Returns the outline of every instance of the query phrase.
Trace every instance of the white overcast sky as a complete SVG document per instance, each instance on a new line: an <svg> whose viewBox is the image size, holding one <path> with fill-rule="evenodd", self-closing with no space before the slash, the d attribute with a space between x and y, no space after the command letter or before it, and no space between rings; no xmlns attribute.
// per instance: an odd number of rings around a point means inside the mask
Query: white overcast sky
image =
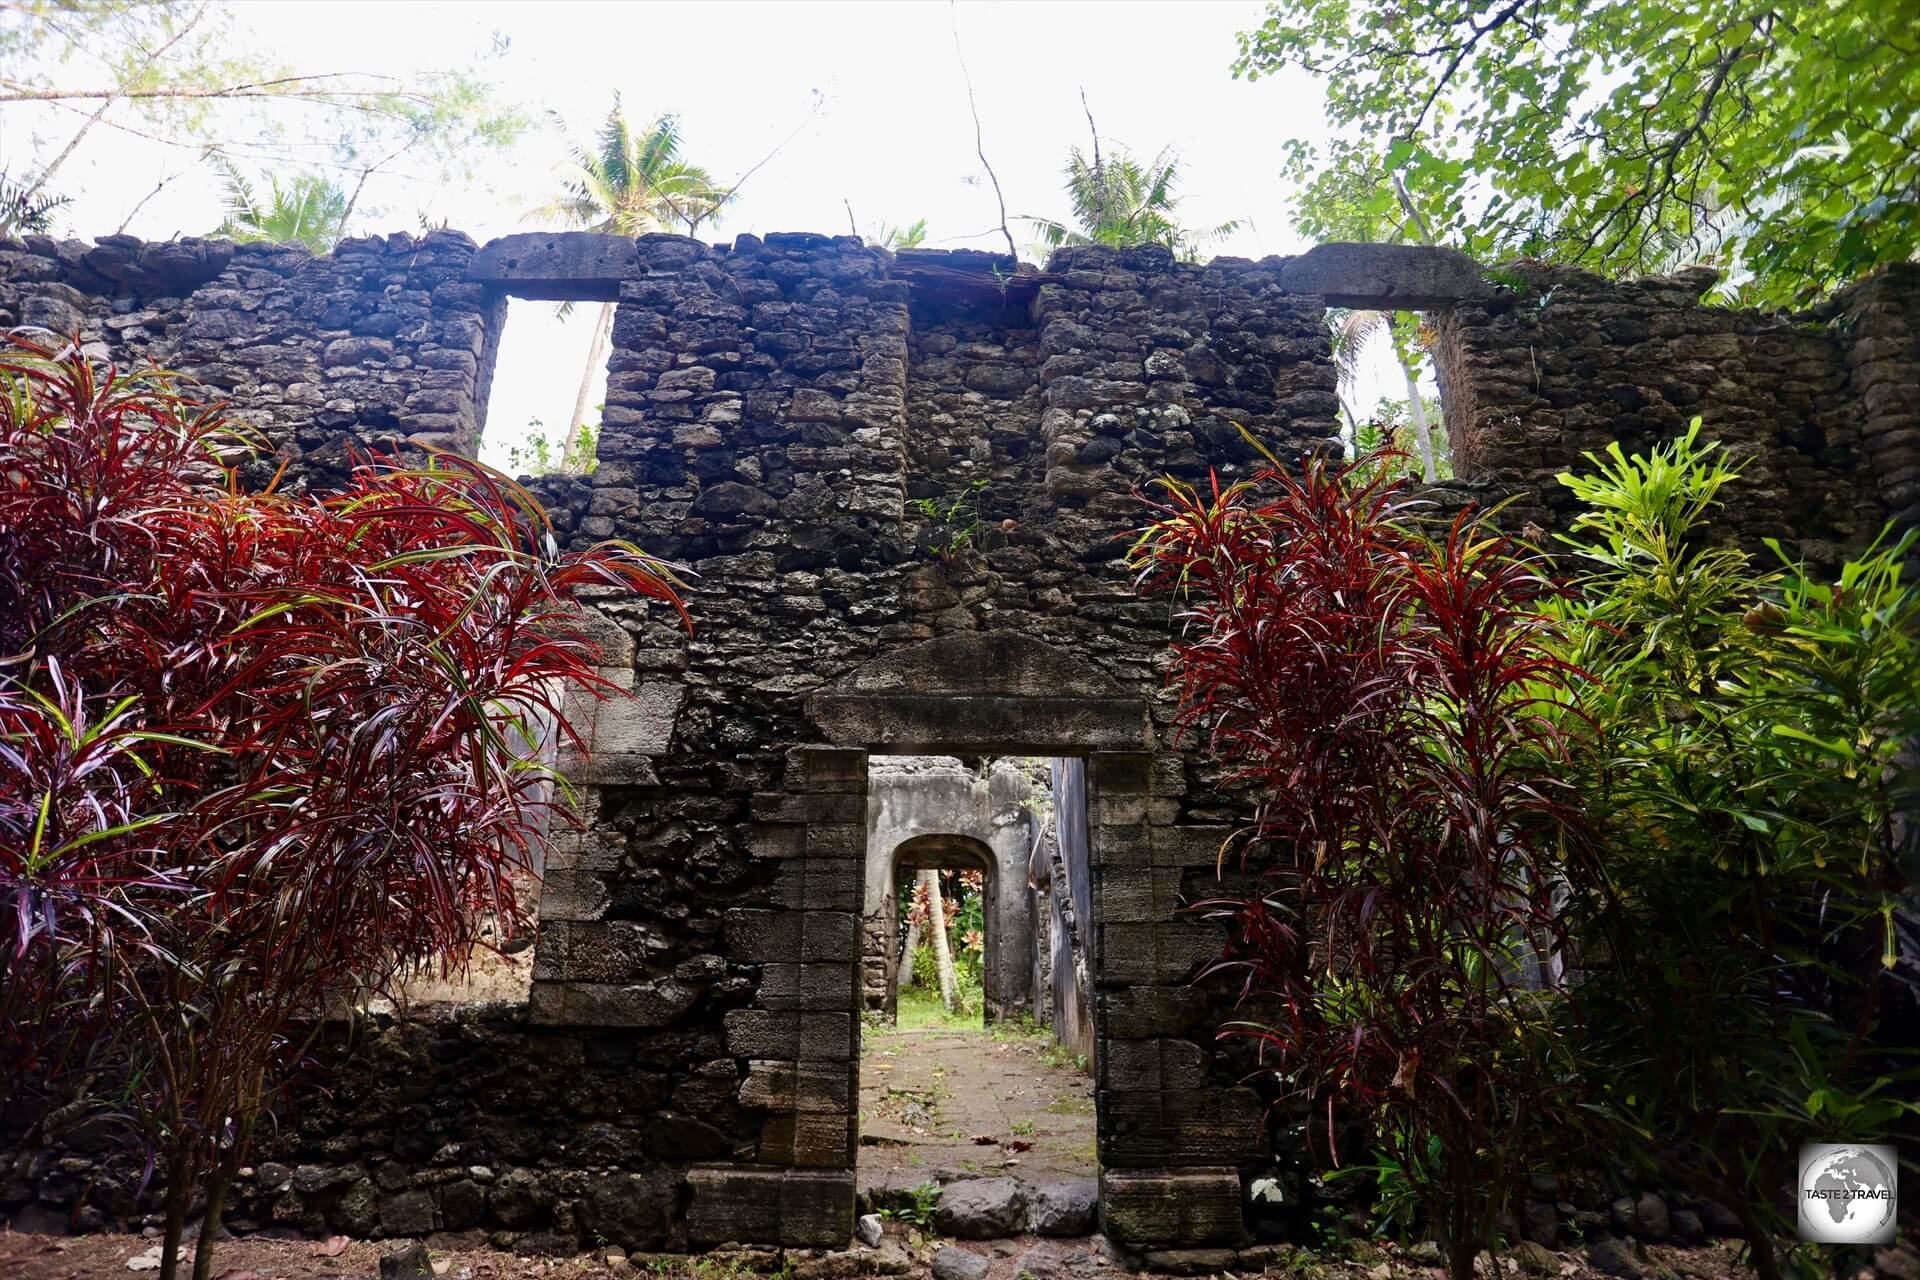
<svg viewBox="0 0 1920 1280"><path fill-rule="evenodd" d="M397 178L370 190L354 231L416 230L423 216L485 238L531 228L526 211L554 193L564 140L547 116L557 112L575 137L590 136L618 91L634 123L671 110L681 116L687 157L730 182L800 129L746 184L711 238L786 230L847 232L849 202L861 232L926 217L932 247L1003 247L994 197L978 159L955 42L956 28L973 82L987 154L1005 191L1009 214L1066 215L1059 174L1069 145L1087 143L1083 90L1106 143L1147 157L1171 145L1183 161L1181 220L1194 227L1238 220L1242 227L1215 251L1254 257L1302 249L1287 216L1288 185L1278 175L1283 140L1323 134L1320 86L1303 76L1238 82L1231 74L1236 32L1258 25L1265 6L1240 0L1100 2L638 3L612 0L431 3L426 0L242 0L238 7L261 44L298 70L394 73L467 65L505 39L506 51L482 64L505 98L519 103L535 124L512 152L484 157L480 181L466 189ZM582 308L563 326L540 303L516 303L495 382L487 455L495 462L528 417L564 423L576 390L593 309ZM161 176L181 166L180 153L115 135L91 137L62 173L59 187L76 198L64 228L82 236L112 231ZM220 221L217 177L205 168L174 183L140 210L127 229L150 239L205 232ZM62 121L12 105L0 123L0 148L15 158L30 135L58 139Z"/></svg>

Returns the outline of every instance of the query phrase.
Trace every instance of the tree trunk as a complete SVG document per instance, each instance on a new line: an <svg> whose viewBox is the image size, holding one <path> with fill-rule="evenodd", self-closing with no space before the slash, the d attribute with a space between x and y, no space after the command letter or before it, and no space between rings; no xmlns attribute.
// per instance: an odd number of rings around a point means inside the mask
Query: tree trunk
<svg viewBox="0 0 1920 1280"><path fill-rule="evenodd" d="M1403 374L1408 395L1410 420L1414 430L1422 465L1424 481L1431 484L1437 480L1437 474L1430 428L1415 374L1410 364L1400 353L1396 346L1395 357Z"/></svg>
<svg viewBox="0 0 1920 1280"><path fill-rule="evenodd" d="M896 971L896 987L911 985L915 983L914 957L919 945L920 935L920 923L910 912L904 944Z"/></svg>
<svg viewBox="0 0 1920 1280"><path fill-rule="evenodd" d="M231 1167L224 1160L215 1172L208 1191L207 1203L196 1245L192 1280L211 1280L215 1238L218 1233L226 1195L233 1179L237 1174L237 1166Z"/></svg>
<svg viewBox="0 0 1920 1280"><path fill-rule="evenodd" d="M956 980L947 932L947 926L938 872L930 870L921 872L928 889L929 905L929 922L943 1007L950 1013L956 1008Z"/></svg>
<svg viewBox="0 0 1920 1280"><path fill-rule="evenodd" d="M562 469L570 469L569 463L577 447L595 376L605 362L615 304L610 302L602 304L593 332L593 336L572 414L555 463Z"/></svg>
<svg viewBox="0 0 1920 1280"><path fill-rule="evenodd" d="M191 1178L182 1160L169 1161L167 1193L163 1203L164 1229L159 1280L178 1280L179 1253L183 1238L186 1214L190 1199Z"/></svg>

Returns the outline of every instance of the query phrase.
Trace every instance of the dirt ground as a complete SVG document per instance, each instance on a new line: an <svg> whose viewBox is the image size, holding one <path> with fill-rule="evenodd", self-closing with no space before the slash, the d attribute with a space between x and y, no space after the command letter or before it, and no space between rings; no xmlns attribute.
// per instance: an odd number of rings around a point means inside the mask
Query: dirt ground
<svg viewBox="0 0 1920 1280"><path fill-rule="evenodd" d="M1029 1034L1012 1027L993 1031L946 1028L902 1029L869 1026L864 1032L861 1075L859 1174L863 1185L908 1186L960 1176L1013 1176L1023 1181L1068 1177L1092 1178L1096 1167L1093 1082L1080 1066L1060 1052L1044 1034Z"/></svg>
<svg viewBox="0 0 1920 1280"><path fill-rule="evenodd" d="M835 1253L732 1252L695 1257L642 1256L609 1262L594 1254L570 1258L529 1258L487 1250L433 1255L434 1274L441 1280L749 1280L760 1275L785 1280L846 1280L866 1276L930 1277L932 1258L944 1244L896 1221L881 1248ZM151 1256L152 1240L118 1233L65 1238L0 1230L0 1276L8 1280L139 1280L152 1271L129 1267L131 1261ZM214 1270L217 1280L361 1280L377 1276L385 1243L337 1239L333 1242L250 1239L220 1241ZM1100 1240L1045 1240L1029 1238L958 1245L989 1260L988 1280L1102 1280L1132 1273L1104 1253ZM1334 1255L1278 1246L1263 1265L1214 1274L1264 1275L1302 1280L1445 1280L1444 1271L1394 1247L1360 1244ZM1737 1262L1728 1244L1698 1250L1648 1246L1640 1261L1648 1280L1751 1280L1752 1273ZM1577 1249L1556 1253L1557 1269L1524 1268L1511 1257L1501 1269L1508 1280L1605 1280Z"/></svg>

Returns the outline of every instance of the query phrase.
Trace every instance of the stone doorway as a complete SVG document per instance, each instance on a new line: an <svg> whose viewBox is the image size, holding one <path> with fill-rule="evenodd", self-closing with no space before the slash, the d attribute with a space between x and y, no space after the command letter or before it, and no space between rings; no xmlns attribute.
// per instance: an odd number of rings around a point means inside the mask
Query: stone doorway
<svg viewBox="0 0 1920 1280"><path fill-rule="evenodd" d="M1232 1245L1244 1239L1242 1170L1265 1150L1262 1102L1225 1063L1216 1071L1208 1047L1221 1019L1190 980L1222 945L1218 926L1179 915L1192 876L1211 875L1226 827L1178 755L1159 750L1147 698L1073 654L1012 631L950 633L877 657L805 701L808 740L789 747L780 787L752 797L752 849L775 866L770 909L733 909L726 920L729 955L762 971L750 1005L727 1013L728 1048L750 1066L739 1096L766 1114L751 1158L690 1167L689 1239L696 1244L748 1239L807 1245L843 1241L852 1235L862 1141L863 931L870 759L886 755L1081 757L1085 802L1086 898L1072 924L1087 942L1097 1177L1074 1179L1073 1206L1088 1206L1095 1184L1100 1229L1125 1248ZM1053 1213L1054 1197L1029 1191L1011 1178L969 1176L935 1188L936 1226L960 1235L951 1214L985 1199L1016 1227L1084 1230L1088 1213Z"/></svg>
<svg viewBox="0 0 1920 1280"><path fill-rule="evenodd" d="M870 1207L907 1209L937 1186L953 1230L1004 1233L1025 1229L1028 1203L1083 1208L1041 1217L1058 1228L1086 1219L1096 1198L1095 1094L1089 1054L1064 1044L1054 1023L1052 924L1063 912L1052 893L1069 896L1059 857L1053 781L1062 762L1042 758L872 754L868 758L868 836L863 921L865 1002L860 1059L858 1179L861 1200ZM1085 986L1088 967L1083 953L1066 967ZM950 964L951 985L936 978L942 943ZM1084 832L1084 811L1068 826Z"/></svg>

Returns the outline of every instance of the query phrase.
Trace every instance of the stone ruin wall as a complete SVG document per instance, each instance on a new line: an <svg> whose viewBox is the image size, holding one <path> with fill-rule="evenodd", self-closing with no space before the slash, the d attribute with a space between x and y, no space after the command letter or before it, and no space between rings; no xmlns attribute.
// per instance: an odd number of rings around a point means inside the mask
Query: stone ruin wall
<svg viewBox="0 0 1920 1280"><path fill-rule="evenodd" d="M605 664L638 698L592 711L596 760L579 766L585 830L561 839L547 866L531 1001L338 1031L321 1075L262 1145L228 1225L394 1236L483 1233L504 1246L561 1251L598 1238L645 1250L745 1239L801 1245L844 1243L853 1211L868 751L1086 755L1094 890L1091 936L1103 1214L1107 1234L1128 1246L1239 1246L1247 1240L1246 1183L1276 1164L1299 1184L1302 1156L1287 1119L1249 1086L1246 1051L1212 1043L1225 997L1187 982L1221 937L1175 910L1214 891L1214 850L1243 805L1171 730L1162 685L1168 606L1135 596L1119 539L1143 517L1135 492L1159 476L1242 475L1253 461L1237 423L1289 458L1335 447L1335 378L1322 318L1327 303L1429 310L1460 480L1436 490L1443 508L1519 495L1510 522L1562 526L1568 509L1551 476L1616 435L1633 448L1677 431L1694 412L1752 468L1724 514L1731 540L1781 533L1824 561L1863 544L1887 517L1913 518L1920 487L1920 267L1887 269L1807 319L1702 307L1697 274L1626 284L1523 264L1495 285L1457 254L1370 246L1325 246L1299 258L1178 264L1163 250L1066 249L1036 276L979 253L882 252L841 236L771 235L716 248L678 237L517 236L485 246L440 232L344 242L332 255L200 241L0 242L0 324L48 326L124 363L158 360L224 399L290 460L289 483L326 486L341 475L348 443L415 433L458 450L475 445L509 297L619 301L597 472L538 482L566 539L628 538L689 568L694 635L635 600L597 601ZM136 1168L89 1130L0 1188L0 1212L33 1202L88 1227L135 1216ZM945 504L982 478L973 545L948 550L911 501Z"/></svg>

